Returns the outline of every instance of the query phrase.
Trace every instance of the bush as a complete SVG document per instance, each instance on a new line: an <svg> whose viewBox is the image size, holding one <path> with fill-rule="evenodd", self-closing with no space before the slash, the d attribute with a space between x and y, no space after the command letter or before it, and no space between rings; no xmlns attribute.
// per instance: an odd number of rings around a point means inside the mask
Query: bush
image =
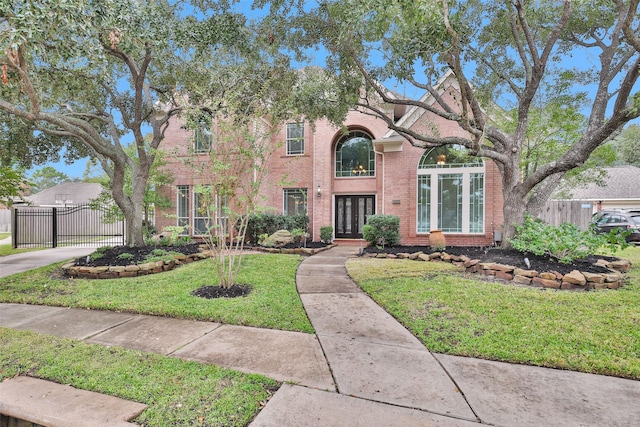
<svg viewBox="0 0 640 427"><path fill-rule="evenodd" d="M626 245L623 233L613 232L608 234L598 235L591 229L584 231L580 230L574 223L563 223L556 227L547 224L539 219L534 219L530 215L526 215L524 222L516 227L516 235L510 242L513 248L523 253L529 252L538 255L548 255L557 259L562 263L569 263L577 259L596 253L600 247L605 246L613 252Z"/></svg>
<svg viewBox="0 0 640 427"><path fill-rule="evenodd" d="M248 220L245 238L248 242L257 243L261 235L266 234L270 235L279 230L287 230L293 233L296 228L307 232L309 219L307 215L284 215L269 213L259 213L250 215Z"/></svg>
<svg viewBox="0 0 640 427"><path fill-rule="evenodd" d="M367 218L367 223L363 228L363 238L373 245L385 247L386 246L393 246L398 244L400 239L399 228L399 217L394 215L372 215Z"/></svg>
<svg viewBox="0 0 640 427"><path fill-rule="evenodd" d="M333 227L331 226L324 226L320 227L320 237L321 241L325 243L329 243L332 241L333 235Z"/></svg>

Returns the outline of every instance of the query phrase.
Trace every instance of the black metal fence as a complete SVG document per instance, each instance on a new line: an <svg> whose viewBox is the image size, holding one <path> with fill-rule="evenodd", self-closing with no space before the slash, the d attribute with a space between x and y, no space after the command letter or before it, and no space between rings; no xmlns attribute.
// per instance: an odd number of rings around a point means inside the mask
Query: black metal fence
<svg viewBox="0 0 640 427"><path fill-rule="evenodd" d="M22 206L13 208L12 223L12 243L14 248L73 246L86 246L125 245L125 221L110 222L105 220L108 211L107 207L98 207L86 204L69 207L30 207Z"/></svg>

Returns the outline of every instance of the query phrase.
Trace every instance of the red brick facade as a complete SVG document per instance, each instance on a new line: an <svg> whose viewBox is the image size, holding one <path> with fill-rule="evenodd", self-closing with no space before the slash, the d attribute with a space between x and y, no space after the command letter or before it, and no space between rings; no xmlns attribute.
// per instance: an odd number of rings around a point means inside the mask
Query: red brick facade
<svg viewBox="0 0 640 427"><path fill-rule="evenodd" d="M284 189L307 189L307 212L310 220L309 233L314 242L320 240L320 227L330 225L337 231L337 201L353 195L373 197L375 213L397 215L400 219L401 244L406 245L428 245L429 233L418 233L418 168L424 149L415 147L391 133L382 120L353 110L344 121L344 128L361 131L371 136L375 150L375 171L372 176L336 177L336 145L343 135L342 131L326 121L318 121L314 127L304 123L304 155L287 155L286 144L281 143L286 140L286 125L272 138L273 144L281 144L266 164L269 172L261 190L262 199L260 204L270 208L276 213L284 213ZM493 244L493 232L501 229L503 220L502 211L503 198L500 175L497 167L491 160L484 160L484 230L476 233L445 233L448 245L485 246ZM168 166L174 175L174 188L164 189L176 206L177 186L192 186L198 183L197 175L184 161L188 156L188 146L193 143L190 132L181 128L177 121L169 127L161 148L170 154L172 160ZM459 127L455 124L416 110L409 110L400 120L423 132L437 132L440 136L463 135ZM165 225L176 225L176 220L159 212L156 216L156 226L160 231ZM176 207L164 213L176 215ZM198 162L206 161L207 155L194 160Z"/></svg>

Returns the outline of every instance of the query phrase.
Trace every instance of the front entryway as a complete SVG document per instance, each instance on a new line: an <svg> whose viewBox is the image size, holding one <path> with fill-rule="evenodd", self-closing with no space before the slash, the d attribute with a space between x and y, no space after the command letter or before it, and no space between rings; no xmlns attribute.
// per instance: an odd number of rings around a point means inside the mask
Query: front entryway
<svg viewBox="0 0 640 427"><path fill-rule="evenodd" d="M335 238L348 238L353 239L358 238L362 238L362 228L366 222L366 216L375 214L375 196L371 195L351 195L347 196L336 196L335 223Z"/></svg>

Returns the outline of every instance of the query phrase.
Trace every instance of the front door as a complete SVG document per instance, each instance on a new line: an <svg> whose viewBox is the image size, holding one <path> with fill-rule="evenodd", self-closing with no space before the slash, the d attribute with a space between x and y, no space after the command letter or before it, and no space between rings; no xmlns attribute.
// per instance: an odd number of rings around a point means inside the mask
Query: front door
<svg viewBox="0 0 640 427"><path fill-rule="evenodd" d="M375 213L375 196L371 195L351 195L347 196L336 196L335 238L362 238L362 228L366 221L367 216Z"/></svg>

